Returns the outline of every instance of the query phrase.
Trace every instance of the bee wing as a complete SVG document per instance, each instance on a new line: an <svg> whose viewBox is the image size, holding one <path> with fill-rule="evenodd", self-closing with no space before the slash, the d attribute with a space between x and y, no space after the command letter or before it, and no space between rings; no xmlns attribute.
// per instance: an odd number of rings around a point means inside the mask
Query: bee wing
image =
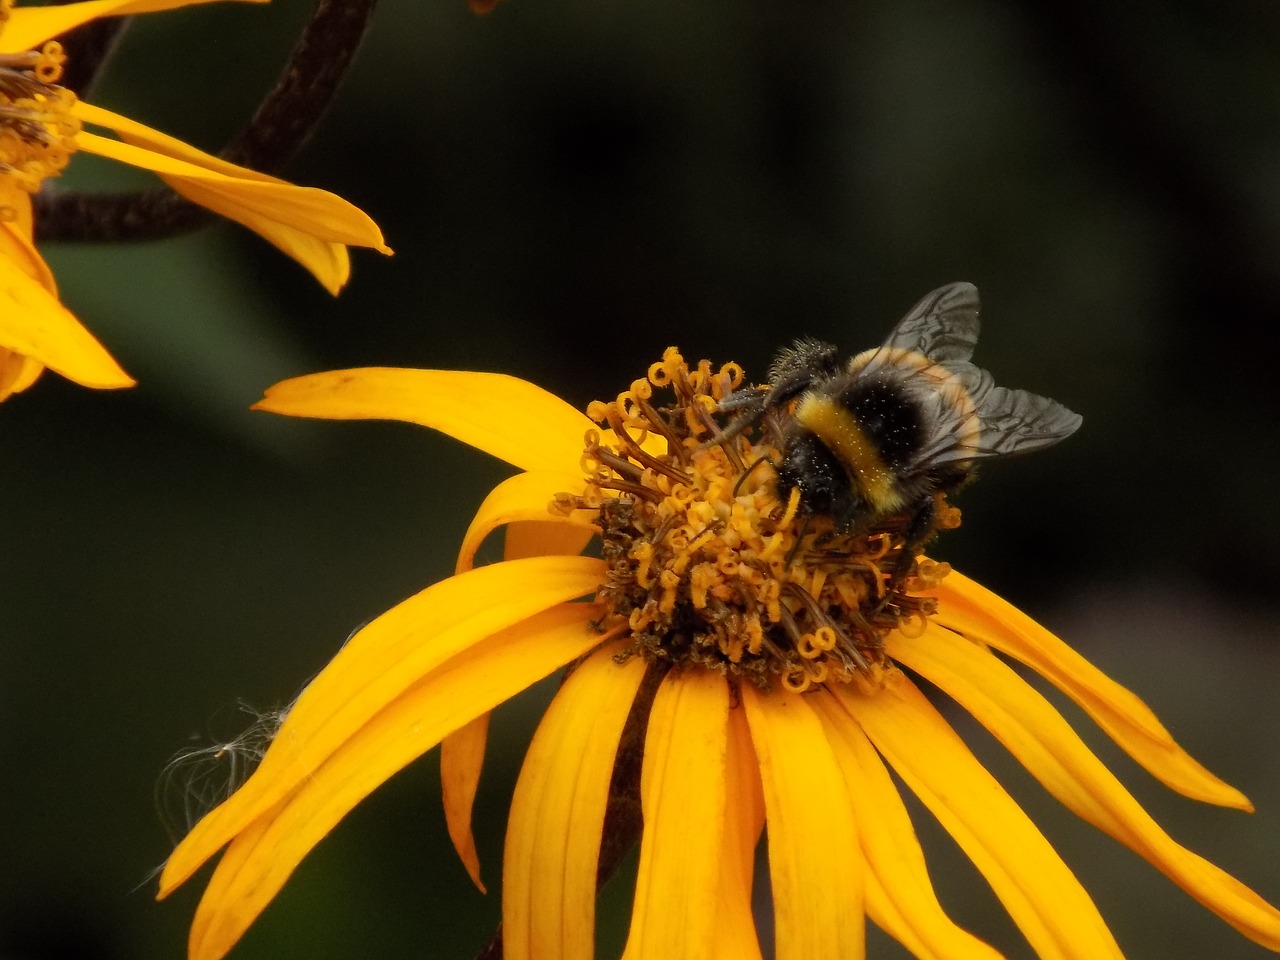
<svg viewBox="0 0 1280 960"><path fill-rule="evenodd" d="M972 357L979 333L979 296L976 286L966 282L956 282L933 291L920 300L890 332L882 346L904 349L922 355L935 362L947 365L965 363Z"/></svg>
<svg viewBox="0 0 1280 960"><path fill-rule="evenodd" d="M950 389L934 390L931 403L936 441L920 451L918 466L922 468L953 462L964 462L1031 452L1056 444L1076 431L1082 423L1082 417L1054 400L1022 390L996 386L990 373L966 362L959 369L949 368L960 377ZM976 416L980 429L976 438L972 433L972 416ZM961 390L964 396L951 394Z"/></svg>

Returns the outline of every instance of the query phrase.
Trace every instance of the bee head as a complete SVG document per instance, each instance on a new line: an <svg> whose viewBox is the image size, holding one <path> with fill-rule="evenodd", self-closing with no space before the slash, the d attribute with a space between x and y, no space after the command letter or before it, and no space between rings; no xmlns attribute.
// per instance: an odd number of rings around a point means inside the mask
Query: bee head
<svg viewBox="0 0 1280 960"><path fill-rule="evenodd" d="M846 470L819 439L810 432L796 432L788 438L782 457L776 468L779 499L785 502L793 488L799 490L802 511L810 515L828 515L834 518L839 529L847 529L851 523L866 512L866 504L850 480Z"/></svg>

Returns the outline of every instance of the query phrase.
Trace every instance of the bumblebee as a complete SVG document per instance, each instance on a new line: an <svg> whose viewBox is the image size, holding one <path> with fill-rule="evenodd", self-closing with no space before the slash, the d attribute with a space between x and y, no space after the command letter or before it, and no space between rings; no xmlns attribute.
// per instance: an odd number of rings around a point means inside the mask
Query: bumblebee
<svg viewBox="0 0 1280 960"><path fill-rule="evenodd" d="M803 514L832 517L837 533L859 532L899 516L907 517L906 544L918 547L932 532L938 497L963 485L979 461L1039 450L1061 441L1079 428L1082 418L1055 401L1024 391L998 387L989 373L970 362L979 332L979 297L974 285L961 282L942 287L925 296L893 329L882 344L841 363L835 346L805 338L779 353L770 367L768 384L728 396L719 409L737 414L725 430L730 437L768 417L776 434L781 455L775 466L780 497L785 501L797 489Z"/></svg>

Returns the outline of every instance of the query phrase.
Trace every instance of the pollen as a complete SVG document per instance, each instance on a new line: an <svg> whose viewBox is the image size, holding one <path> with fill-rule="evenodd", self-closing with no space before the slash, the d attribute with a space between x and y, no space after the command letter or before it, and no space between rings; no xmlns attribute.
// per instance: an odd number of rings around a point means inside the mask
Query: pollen
<svg viewBox="0 0 1280 960"><path fill-rule="evenodd" d="M73 92L56 84L61 78L66 57L61 44L49 40L40 50L0 54L0 174L26 193L36 193L45 179L59 175L77 148L76 136L81 130L80 121L71 114L77 99ZM0 30L8 16L9 4L0 4Z"/></svg>
<svg viewBox="0 0 1280 960"><path fill-rule="evenodd" d="M883 650L884 637L894 629L918 633L933 613L935 600L917 595L945 576L950 567L916 554L906 543L907 517L884 518L874 529L842 534L832 518L805 512L797 489L780 498L772 465L779 460L779 439L763 427L725 431L719 409L721 402L744 384L743 370L733 362L716 369L705 359L691 369L674 347L612 402L595 401L586 411L602 428L587 432L582 462L587 478L582 494L560 494L550 508L558 514L584 509L596 511L608 573L596 596L606 612L597 625L603 631L625 625L632 639L624 654L674 666L710 669L770 690L777 687L798 693L835 682L879 683L891 665ZM940 503L938 514L957 524L958 516Z"/></svg>

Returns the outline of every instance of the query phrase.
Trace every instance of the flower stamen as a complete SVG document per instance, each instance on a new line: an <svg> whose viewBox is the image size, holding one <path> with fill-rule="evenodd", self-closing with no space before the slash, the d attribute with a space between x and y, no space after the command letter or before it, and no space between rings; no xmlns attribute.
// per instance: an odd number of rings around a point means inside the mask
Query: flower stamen
<svg viewBox="0 0 1280 960"><path fill-rule="evenodd" d="M60 43L49 40L39 50L0 54L0 173L24 192L36 193L45 179L59 175L77 148L76 136L81 130L80 121L71 114L77 100L73 92L56 84L62 75L66 56ZM0 8L0 28L7 19L11 3Z"/></svg>

